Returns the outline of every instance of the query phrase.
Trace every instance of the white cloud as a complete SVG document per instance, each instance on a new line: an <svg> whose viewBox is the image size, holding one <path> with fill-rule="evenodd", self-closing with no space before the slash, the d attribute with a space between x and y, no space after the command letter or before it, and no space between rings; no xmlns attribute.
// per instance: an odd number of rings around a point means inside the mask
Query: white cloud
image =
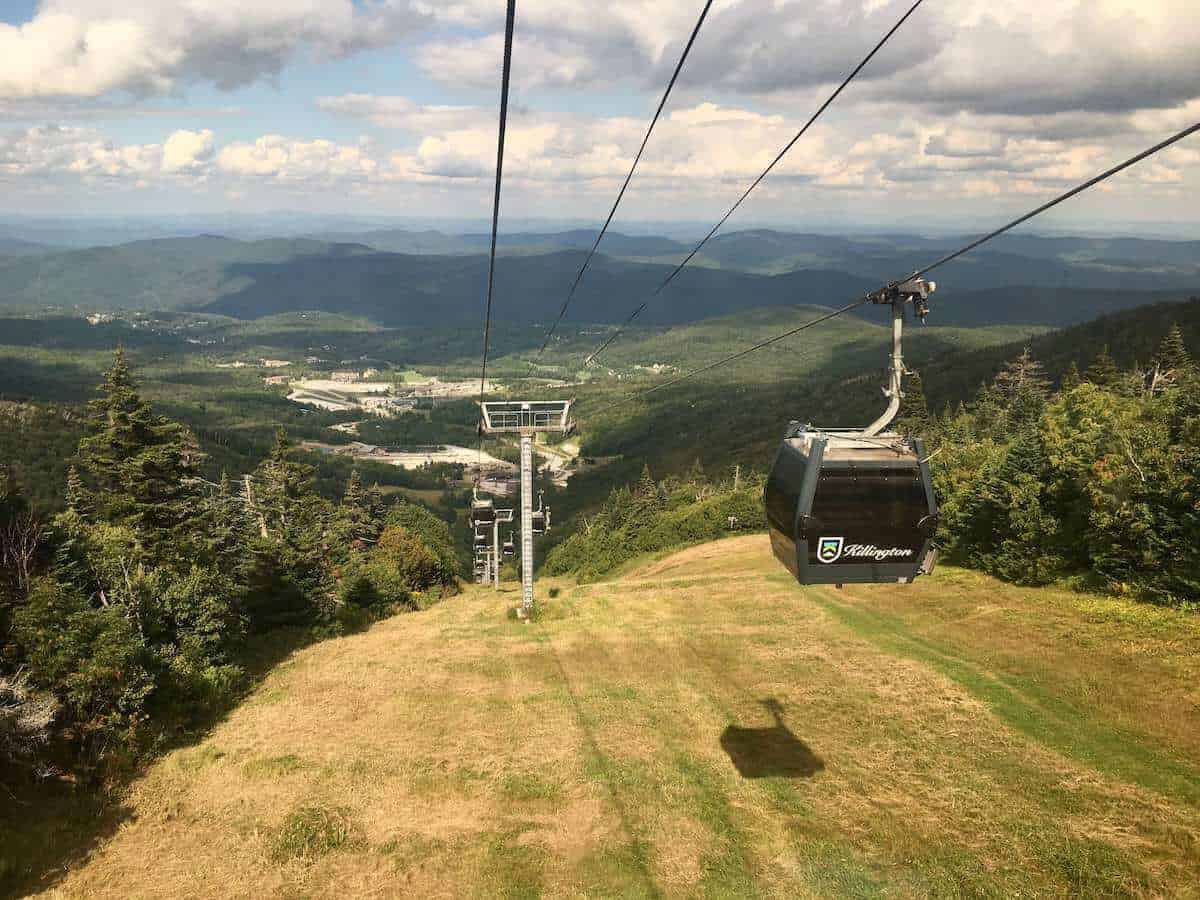
<svg viewBox="0 0 1200 900"><path fill-rule="evenodd" d="M170 173L194 172L202 169L212 159L214 148L214 136L211 130L206 129L198 132L185 130L176 131L166 139L163 150L162 171Z"/></svg>
<svg viewBox="0 0 1200 900"><path fill-rule="evenodd" d="M997 127L994 117L965 114L931 123L915 109L892 106L891 115L901 114L895 124L881 122L874 110L854 112L817 124L789 153L759 189L749 208L797 204L823 190L877 198L892 192L928 191L942 197L974 197L994 187L997 192L1050 194L1072 182L1081 181L1142 146L1146 140L1128 121L1099 140L1034 136ZM661 120L636 175L627 203L632 209L678 196L735 198L793 136L807 108L786 116L729 105L702 102L673 110ZM610 197L627 171L645 129L644 120L623 116L603 117L522 109L510 116L505 167L507 193L548 197L568 191L586 203ZM396 152L380 164L380 178L426 183L474 181L482 196L494 170L496 135L495 110L463 107L440 117L401 97L350 96L324 99L322 107L372 121L387 121L420 137L413 150ZM1161 158L1162 170L1143 167L1124 175L1125 182L1144 186L1177 184L1187 153Z"/></svg>
<svg viewBox="0 0 1200 900"><path fill-rule="evenodd" d="M443 130L461 127L479 121L482 110L475 106L421 105L404 96L386 96L366 94L348 94L339 96L320 97L316 101L318 108L336 115L367 120L379 126L423 133L430 130Z"/></svg>
<svg viewBox="0 0 1200 900"><path fill-rule="evenodd" d="M439 210L484 207L490 192L495 150L495 111L465 107L443 116L402 98L349 95L323 105L361 118L392 117L417 139L403 151L366 138L352 141L274 134L223 143L211 129L174 131L158 143L121 143L92 128L47 126L0 133L0 179L35 191L36 185L158 186L263 196L266 190L295 190L349 196L400 191ZM817 125L796 145L744 208L745 217L776 216L813 207L855 208L874 216L880 204L905 203L916 215L953 207L954 201L990 199L987 208L1011 206L1025 195L1047 197L1088 177L1145 145L1144 135L1126 131L1106 141L1064 140L1003 133L966 115L930 124L911 114L884 130L872 114ZM793 135L797 123L784 116L724 104L700 103L674 110L662 120L631 187L621 217L716 216L729 205ZM505 204L580 217L600 215L625 176L645 126L637 118L515 109L510 125L506 157ZM1183 145L1113 180L1109 197L1143 210L1198 183L1200 147Z"/></svg>
<svg viewBox="0 0 1200 900"><path fill-rule="evenodd" d="M921 6L860 75L845 101L874 97L937 110L999 114L1110 113L1173 107L1200 96L1195 59L1200 42L1200 20L1194 0L1043 0L998 4L991 0L941 0ZM911 0L725 0L714 5L683 73L680 88L768 96L837 83L909 7ZM524 0L518 11L513 75L518 88L609 89L616 83L631 82L654 92L665 82L695 21L699 5L693 0L611 0L601 5L564 0ZM429 1L420 7L433 19L484 33L456 33L418 47L415 60L431 76L448 85L494 88L500 67L503 4L488 0Z"/></svg>
<svg viewBox="0 0 1200 900"><path fill-rule="evenodd" d="M44 0L33 19L20 26L0 24L0 98L96 97L118 89L141 93L163 93L191 81L209 82L223 88L233 88L279 72L290 59L305 50L324 56L341 56L361 48L389 43L420 20L404 0L379 0L366 5L349 0L139 0Z"/></svg>
<svg viewBox="0 0 1200 900"><path fill-rule="evenodd" d="M369 179L378 171L379 163L373 156L371 146L365 142L355 145L341 144L323 139L307 141L288 138L280 135L266 135L251 143L239 142L231 144L222 149L216 159L217 168L228 175L275 179L280 182L359 180Z"/></svg>
<svg viewBox="0 0 1200 900"><path fill-rule="evenodd" d="M29 179L44 179L62 175L90 179L135 179L151 175L161 167L162 147L156 144L139 144L118 145L92 130L71 127L43 126L0 135L0 173L12 178Z"/></svg>
<svg viewBox="0 0 1200 900"><path fill-rule="evenodd" d="M606 70L604 57L591 55L589 48L568 39L548 43L539 37L526 35L514 40L514 80L519 90L538 88L574 88L593 85L602 79L613 80L612 70ZM496 83L502 62L503 38L499 33L482 37L430 42L420 47L416 54L416 62L429 75L443 82L489 88ZM634 73L619 68L623 76ZM644 61L638 61L637 66L644 68Z"/></svg>

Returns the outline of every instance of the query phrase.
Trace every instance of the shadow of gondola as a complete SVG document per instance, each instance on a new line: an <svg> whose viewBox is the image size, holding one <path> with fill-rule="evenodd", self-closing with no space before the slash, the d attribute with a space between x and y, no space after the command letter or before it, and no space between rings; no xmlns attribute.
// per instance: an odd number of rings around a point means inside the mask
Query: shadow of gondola
<svg viewBox="0 0 1200 900"><path fill-rule="evenodd" d="M781 777L788 778L809 778L824 768L824 762L783 723L781 705L774 697L761 701L776 721L773 726L762 728L746 728L735 725L728 726L720 736L720 743L742 778Z"/></svg>

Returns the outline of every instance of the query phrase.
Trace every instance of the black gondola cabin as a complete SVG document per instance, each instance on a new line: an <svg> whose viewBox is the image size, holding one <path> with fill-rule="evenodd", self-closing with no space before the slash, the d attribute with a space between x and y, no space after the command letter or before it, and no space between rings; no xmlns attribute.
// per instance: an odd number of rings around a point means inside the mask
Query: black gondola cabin
<svg viewBox="0 0 1200 900"><path fill-rule="evenodd" d="M938 519L937 507L922 441L889 433L866 437L861 431L819 430L793 424L779 449L763 493L773 553L802 584L834 584L880 582L906 583L932 571L935 554L932 542Z"/></svg>

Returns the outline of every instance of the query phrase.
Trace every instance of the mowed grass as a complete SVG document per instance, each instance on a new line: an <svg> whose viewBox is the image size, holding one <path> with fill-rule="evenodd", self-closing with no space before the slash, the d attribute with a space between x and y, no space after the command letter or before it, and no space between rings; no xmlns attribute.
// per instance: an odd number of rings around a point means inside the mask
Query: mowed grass
<svg viewBox="0 0 1200 900"><path fill-rule="evenodd" d="M1010 587L965 571L947 570L910 588L800 589L775 567L762 536L703 545L643 565L610 584L543 584L541 619L524 625L505 615L518 593L475 589L422 613L393 618L362 634L310 647L293 655L201 745L168 755L134 786L115 834L46 892L68 897L1015 897L1196 896L1200 891L1200 621L1194 616L1084 595Z"/></svg>

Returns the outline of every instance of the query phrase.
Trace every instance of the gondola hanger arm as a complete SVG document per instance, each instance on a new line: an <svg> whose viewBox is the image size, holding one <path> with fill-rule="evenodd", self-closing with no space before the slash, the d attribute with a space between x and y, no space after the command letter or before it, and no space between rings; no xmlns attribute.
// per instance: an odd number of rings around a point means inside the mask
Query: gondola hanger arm
<svg viewBox="0 0 1200 900"><path fill-rule="evenodd" d="M888 370L888 381L883 390L889 401L886 411L863 431L863 435L869 437L880 434L890 425L899 411L903 393L903 377L906 373L902 351L903 326L907 305L911 303L918 318L923 322L929 311L928 296L936 290L936 283L915 276L903 282L893 282L867 296L873 304L892 306L892 348Z"/></svg>

